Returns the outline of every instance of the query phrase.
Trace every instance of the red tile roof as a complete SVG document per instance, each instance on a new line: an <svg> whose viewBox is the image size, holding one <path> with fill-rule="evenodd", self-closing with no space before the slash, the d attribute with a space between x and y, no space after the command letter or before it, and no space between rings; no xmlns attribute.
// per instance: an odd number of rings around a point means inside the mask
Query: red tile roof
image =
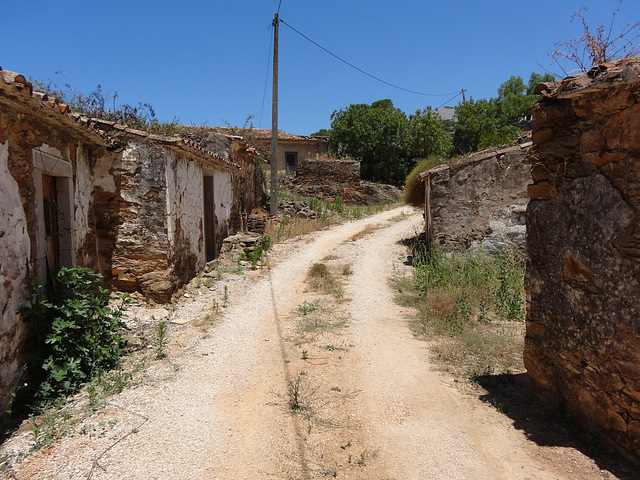
<svg viewBox="0 0 640 480"><path fill-rule="evenodd" d="M122 147L118 139L118 133L124 133L134 135L184 151L190 154L205 158L221 166L229 168L241 168L238 164L204 148L200 146L194 141L177 136L157 135L127 127L128 126L96 118L90 118L84 114L72 113L68 105L60 103L57 99L40 92L35 92L31 83L20 73L0 69L0 103L6 99L40 114L62 126L72 128L92 141L101 143L109 148L118 148Z"/></svg>

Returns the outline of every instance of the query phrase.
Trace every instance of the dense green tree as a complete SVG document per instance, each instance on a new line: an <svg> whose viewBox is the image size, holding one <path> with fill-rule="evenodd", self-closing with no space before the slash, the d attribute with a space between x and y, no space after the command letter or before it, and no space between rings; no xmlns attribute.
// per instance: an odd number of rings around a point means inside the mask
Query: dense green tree
<svg viewBox="0 0 640 480"><path fill-rule="evenodd" d="M456 108L457 121L453 135L454 153L461 154L470 153L489 146L505 143L515 138L520 130L516 127L509 124L499 105L499 101L494 98L488 100L484 99L476 101L472 97L469 101L459 104Z"/></svg>
<svg viewBox="0 0 640 480"><path fill-rule="evenodd" d="M361 175L363 179L371 181L389 183L399 185L403 184L409 169L409 163L399 141L403 138L408 127L408 120L404 112L394 106L392 100L386 99L370 104L352 104L348 108L333 112L331 126L331 151L338 156L348 156L361 161Z"/></svg>
<svg viewBox="0 0 640 480"><path fill-rule="evenodd" d="M329 129L325 129L323 128L316 132L311 134L310 136L317 136L330 137L331 135L331 130Z"/></svg>
<svg viewBox="0 0 640 480"><path fill-rule="evenodd" d="M521 77L512 76L510 79L500 85L498 89L498 101L497 105L499 110L496 114L508 122L515 122L522 118L526 118L530 117L530 112L529 108L537 101L537 97L532 95L525 94L526 88Z"/></svg>
<svg viewBox="0 0 640 480"><path fill-rule="evenodd" d="M533 95L536 86L541 83L546 82L551 82L555 80L552 74L546 73L542 75L533 71L530 77L526 91L526 95Z"/></svg>
<svg viewBox="0 0 640 480"><path fill-rule="evenodd" d="M409 124L403 144L407 150L408 158L413 159L422 159L435 156L438 157L448 157L453 147L450 133L448 131L445 123L436 112L432 111L431 106L425 109L416 111L416 113L409 116Z"/></svg>
<svg viewBox="0 0 640 480"><path fill-rule="evenodd" d="M516 138L520 130L515 125L531 116L530 107L541 98L533 93L536 85L541 82L552 81L553 77L548 74L543 75L533 72L527 86L520 76L511 76L508 80L501 84L497 91L499 97L476 101L471 100L456 107L457 122L455 126L453 138L454 152L460 154L468 153L491 146L500 145Z"/></svg>
<svg viewBox="0 0 640 480"><path fill-rule="evenodd" d="M510 79L500 85L498 89L498 100L504 99L507 95L511 94L516 95L521 95L524 93L525 89L524 83L522 78L518 76L511 76Z"/></svg>

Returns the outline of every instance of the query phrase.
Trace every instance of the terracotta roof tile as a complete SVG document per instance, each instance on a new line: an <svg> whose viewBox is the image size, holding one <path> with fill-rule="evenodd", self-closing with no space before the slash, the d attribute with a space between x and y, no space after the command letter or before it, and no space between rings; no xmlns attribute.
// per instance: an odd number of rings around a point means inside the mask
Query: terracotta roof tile
<svg viewBox="0 0 640 480"><path fill-rule="evenodd" d="M266 140L271 140L272 131L269 129L243 128L225 127L197 127L200 128L205 128L216 133L219 133L227 135L244 137L251 136L257 139ZM316 137L310 136L304 136L292 134L278 129L278 140L303 141L307 141L316 139Z"/></svg>
<svg viewBox="0 0 640 480"><path fill-rule="evenodd" d="M24 102L32 102L32 107L39 105L51 117L56 118L64 125L76 125L87 132L91 132L97 136L99 141L103 142L107 147L116 148L124 147L117 137L119 133L124 133L137 136L173 147L207 159L225 167L239 169L238 164L204 148L192 141L179 136L157 135L131 128L115 122L96 118L90 118L84 114L72 113L68 105L59 103L58 99L50 97L45 93L33 91L33 85L20 73L0 69L0 90L13 90L16 98Z"/></svg>

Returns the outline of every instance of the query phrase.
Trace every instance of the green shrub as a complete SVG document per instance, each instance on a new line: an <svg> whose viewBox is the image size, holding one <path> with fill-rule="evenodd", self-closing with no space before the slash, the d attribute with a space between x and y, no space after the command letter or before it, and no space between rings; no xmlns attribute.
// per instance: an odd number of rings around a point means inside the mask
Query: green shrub
<svg viewBox="0 0 640 480"><path fill-rule="evenodd" d="M36 301L31 308L23 310L26 321L34 322L35 332L33 354L31 363L37 386L36 397L44 399L58 395L71 393L83 383L92 380L104 372L119 365L125 343L121 335L126 328L122 320L127 305L132 302L129 296L117 297L98 285L102 276L87 267L66 268L62 267L57 275L56 289L44 298Z"/></svg>
<svg viewBox="0 0 640 480"><path fill-rule="evenodd" d="M418 180L419 175L423 172L433 168L439 165L444 161L438 157L435 156L420 160L416 166L406 178L404 192L404 199L405 203L419 207L424 205L425 197L424 184Z"/></svg>

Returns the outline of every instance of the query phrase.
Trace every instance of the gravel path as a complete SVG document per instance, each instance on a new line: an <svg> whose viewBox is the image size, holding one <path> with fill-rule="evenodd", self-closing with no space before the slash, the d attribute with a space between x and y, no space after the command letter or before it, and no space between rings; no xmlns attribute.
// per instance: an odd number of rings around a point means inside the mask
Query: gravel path
<svg viewBox="0 0 640 480"><path fill-rule="evenodd" d="M406 249L399 241L422 230L421 213L406 206L310 235L308 239L274 247L271 262L276 264L262 275L231 286L229 304L215 325L202 329L203 334L174 338L169 346L170 357L151 366L146 381L109 399L109 404L90 419L90 427L37 452L13 469L13 479L294 479L321 478L414 480L419 479L606 479L592 461L570 448L537 446L512 426L510 420L489 406L451 386L430 366L428 345L413 338L405 321L412 312L395 304L388 280L394 274L407 274ZM313 263L322 262L344 272L343 295L322 295L309 288L306 275ZM177 308L179 316L205 317L213 302L207 290L198 299ZM295 313L300 305L318 305L317 332L302 331L299 323L312 317ZM292 386L298 386L299 408L291 409Z"/></svg>

